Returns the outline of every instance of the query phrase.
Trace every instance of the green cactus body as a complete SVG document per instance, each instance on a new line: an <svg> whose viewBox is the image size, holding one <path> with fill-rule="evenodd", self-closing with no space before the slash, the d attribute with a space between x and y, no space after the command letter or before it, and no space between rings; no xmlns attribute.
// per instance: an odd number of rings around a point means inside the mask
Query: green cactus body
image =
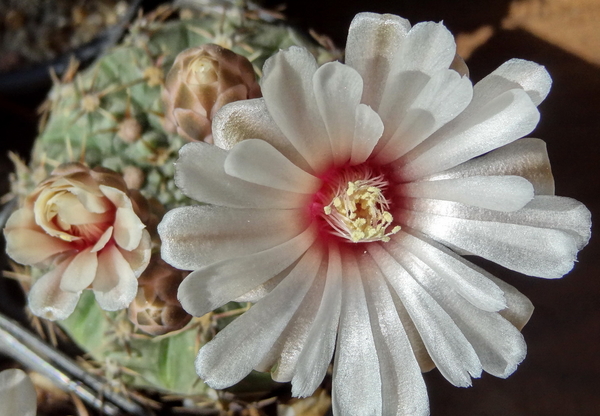
<svg viewBox="0 0 600 416"><path fill-rule="evenodd" d="M35 185L31 173L43 170L48 174L55 166L67 161L80 161L91 167L102 166L121 172L132 166L142 173L139 189L145 196L157 198L167 209L190 202L174 185L174 163L185 140L174 134L168 134L163 127L163 107L161 99L161 85L177 54L187 48L207 43L217 43L247 57L253 64L258 75L265 60L279 49L294 45L308 46L321 61L334 58L326 49L316 47L304 36L283 24L245 18L243 9L232 7L226 13L204 12L192 19L160 21L156 19L143 18L133 23L130 32L121 44L113 48L90 67L68 80L57 82L50 93L48 120L35 143L30 172L20 169L14 189L22 196L23 189L31 191ZM226 312L221 319L207 317L194 319L181 330L157 337L142 334L127 319L126 311L108 312L100 310L91 291L85 291L74 313L59 325L88 353L91 360L97 362L101 371L107 373L107 362L115 363L121 369L119 379L128 387L142 387L178 395L198 395L206 397L210 389L196 376L193 363L199 347L232 318ZM243 390L269 390L274 384L268 374L257 375L250 381L244 381L238 386ZM232 302L217 313L244 307ZM127 120L130 131L119 130ZM33 270L31 275L38 275L38 270Z"/></svg>
<svg viewBox="0 0 600 416"><path fill-rule="evenodd" d="M134 333L134 329L122 312L105 312L98 307L91 292L85 292L81 298L75 313L60 324L69 334L102 368L107 360L111 360L124 370L118 376L126 386L145 387L155 389L177 395L196 395L206 393L210 389L197 376L192 364L200 344L200 332L197 327L169 336L153 339L150 336Z"/></svg>
<svg viewBox="0 0 600 416"><path fill-rule="evenodd" d="M190 203L173 183L174 163L184 140L176 135L166 133L162 126L163 111L160 82L171 66L177 54L187 48L207 43L218 43L250 59L258 74L265 60L279 49L298 44L310 47L319 57L329 56L324 49L316 47L301 34L284 25L244 19L242 10L235 9L225 14L204 14L201 18L163 22L142 20L134 23L130 33L119 46L115 47L88 69L76 75L73 82L56 85L50 93L51 111L48 121L34 147L33 163L46 163L49 171L54 165L68 161L81 160L91 166L100 165L121 172L127 166L136 166L142 170L145 177L141 189L144 194L153 196L169 208L184 203ZM128 118L133 118L141 126L140 137L129 142L119 137L119 126Z"/></svg>

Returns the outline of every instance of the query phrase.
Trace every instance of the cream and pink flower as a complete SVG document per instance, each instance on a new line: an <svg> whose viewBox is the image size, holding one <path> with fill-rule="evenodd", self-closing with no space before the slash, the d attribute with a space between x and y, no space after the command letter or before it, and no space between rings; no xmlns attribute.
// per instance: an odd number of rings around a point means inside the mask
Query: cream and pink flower
<svg viewBox="0 0 600 416"><path fill-rule="evenodd" d="M159 225L163 258L175 267L193 271L179 287L179 300L188 312L198 317L233 300L257 302L251 309L233 322L201 349L196 361L197 372L212 388L223 388L238 382L252 370L272 371L274 380L291 382L294 396L308 396L320 385L335 351L333 374L333 410L336 415L428 415L428 398L421 372L436 367L455 386L467 386L484 371L501 378L510 375L526 355L526 345L519 330L528 320L533 308L527 297L461 256L466 254L479 256L521 273L542 278L559 278L572 269L577 253L590 237L590 212L576 200L556 196L544 142L526 137L540 121L537 106L549 92L551 80L544 67L525 60L510 60L475 85L451 66L456 56L454 38L442 24L427 22L413 26L398 16L361 13L352 22L347 43L346 64L329 63L319 67L307 50L293 46L267 60L261 85L264 98L240 101L224 106L212 121L215 146L192 142L181 149L175 181L187 196L206 204L170 210Z"/></svg>
<svg viewBox="0 0 600 416"><path fill-rule="evenodd" d="M83 290L89 288L93 290L97 301L103 309L111 311L126 308L137 293L137 278L149 263L151 245L150 236L139 216L142 203L138 204L127 189L122 177L118 173L101 168L90 169L76 162L59 166L48 179L41 183L25 201L24 206L13 213L9 219L4 230L7 243L7 253L14 260L22 264L51 269L34 283L29 294L29 307L35 315L53 320L67 318L73 311Z"/></svg>

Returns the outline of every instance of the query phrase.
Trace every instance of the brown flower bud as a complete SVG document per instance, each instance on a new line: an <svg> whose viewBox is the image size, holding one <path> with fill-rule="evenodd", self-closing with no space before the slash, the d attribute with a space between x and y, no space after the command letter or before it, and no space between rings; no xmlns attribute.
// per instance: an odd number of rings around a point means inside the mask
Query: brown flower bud
<svg viewBox="0 0 600 416"><path fill-rule="evenodd" d="M177 298L177 292L179 285L188 272L184 272L176 269L164 262L159 255L153 255L150 264L138 280L139 285L137 294L134 300L129 306L128 315L130 321L143 331L152 335L160 335L177 330L185 326L191 319L191 315L187 314L180 304Z"/></svg>
<svg viewBox="0 0 600 416"><path fill-rule="evenodd" d="M183 137L191 141L197 140L212 141L211 126L211 121L215 113L225 104L244 99L257 98L261 96L260 88L257 82L252 65L246 58L220 46L213 44L206 44L199 47L191 48L182 52L177 56L173 65L166 78L162 96L165 107L165 128L172 133L176 132Z"/></svg>

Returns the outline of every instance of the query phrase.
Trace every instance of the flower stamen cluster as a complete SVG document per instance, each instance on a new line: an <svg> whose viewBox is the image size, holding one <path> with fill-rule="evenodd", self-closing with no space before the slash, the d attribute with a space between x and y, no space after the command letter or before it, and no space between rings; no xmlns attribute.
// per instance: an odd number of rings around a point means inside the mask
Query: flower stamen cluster
<svg viewBox="0 0 600 416"><path fill-rule="evenodd" d="M334 191L329 193L330 202L323 206L323 217L331 227L331 233L356 243L382 241L386 242L390 240L390 236L400 231L400 226L393 227L391 231L387 232L393 221L393 215L389 212L390 204L384 193L388 186L388 182L383 174L374 174L371 169L364 166L358 169L344 170L336 180L337 186L330 187Z"/></svg>

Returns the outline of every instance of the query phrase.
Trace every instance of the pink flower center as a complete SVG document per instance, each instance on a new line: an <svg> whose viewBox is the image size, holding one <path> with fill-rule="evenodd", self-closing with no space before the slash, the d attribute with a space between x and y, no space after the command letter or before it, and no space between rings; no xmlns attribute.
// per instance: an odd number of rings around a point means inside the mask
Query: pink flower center
<svg viewBox="0 0 600 416"><path fill-rule="evenodd" d="M114 223L116 211L112 205L103 213L94 213L85 208L74 193L67 190L54 191L50 189L43 193L51 197L36 201L37 205L39 201L37 220L38 224L49 234L71 243L79 249L96 244L110 226Z"/></svg>
<svg viewBox="0 0 600 416"><path fill-rule="evenodd" d="M355 166L335 167L321 176L323 186L314 196L311 211L312 218L320 222L322 230L329 234L350 242L357 243L380 241L388 242L391 236L400 230L400 225L393 226L394 219L390 211L390 201L386 196L390 183L386 175L382 170L367 163Z"/></svg>

